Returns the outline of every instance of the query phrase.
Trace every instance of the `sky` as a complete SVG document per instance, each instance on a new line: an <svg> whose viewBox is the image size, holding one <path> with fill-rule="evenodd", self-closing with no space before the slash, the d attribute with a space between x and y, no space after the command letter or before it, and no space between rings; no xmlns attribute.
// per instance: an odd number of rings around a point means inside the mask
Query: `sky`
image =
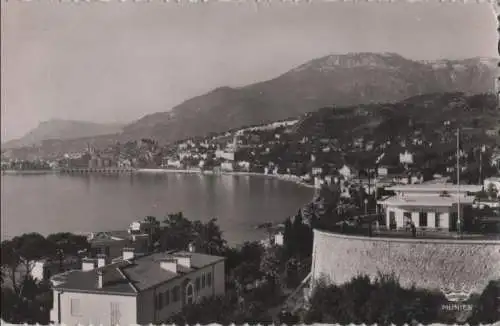
<svg viewBox="0 0 500 326"><path fill-rule="evenodd" d="M362 52L394 52L411 59L424 60L497 56L496 18L489 4L423 2L413 3L398 1L390 3L373 2L265 1L215 2L195 3L156 0L146 1L117 0L82 2L40 0L30 1L2 0L1 17L1 142L20 137L43 121L61 119L127 123L150 113L166 111L192 97L201 95L219 86L240 86L273 78L309 60L335 53Z"/></svg>

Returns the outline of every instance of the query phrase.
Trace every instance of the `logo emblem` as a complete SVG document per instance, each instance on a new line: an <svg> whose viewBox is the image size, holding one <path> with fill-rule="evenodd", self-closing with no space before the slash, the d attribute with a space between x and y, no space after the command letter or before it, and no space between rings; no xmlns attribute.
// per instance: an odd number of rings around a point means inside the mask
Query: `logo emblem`
<svg viewBox="0 0 500 326"><path fill-rule="evenodd" d="M463 287L461 288L441 288L442 293L443 293L447 300L451 302L456 303L464 302L468 300L472 294L472 291L468 290L467 290Z"/></svg>

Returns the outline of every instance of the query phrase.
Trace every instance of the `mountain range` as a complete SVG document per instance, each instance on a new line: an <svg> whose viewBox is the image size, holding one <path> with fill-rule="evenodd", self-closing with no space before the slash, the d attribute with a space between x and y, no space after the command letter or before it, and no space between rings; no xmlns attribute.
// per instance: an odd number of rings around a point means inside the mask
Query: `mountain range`
<svg viewBox="0 0 500 326"><path fill-rule="evenodd" d="M47 121L41 122L37 127L29 132L21 138L9 141L2 144L2 148L6 149L20 147L41 146L43 141L54 140L66 140L110 134L121 132L124 125L118 124L106 124L82 121L68 120L54 119Z"/></svg>
<svg viewBox="0 0 500 326"><path fill-rule="evenodd" d="M374 103L387 103L400 101L413 96L432 93L462 92L466 94L493 93L497 74L497 60L490 58L475 58L459 60L413 61L393 53L351 53L342 55L330 55L307 62L273 79L238 88L226 87L217 88L206 94L189 99L168 111L149 114L108 135L95 134L85 138L72 139L71 144L59 141L49 151L66 149L70 146L74 150L85 148L88 141L100 146L117 141L145 138L153 138L163 143L254 125L290 118L328 106L340 107ZM61 140L68 137L63 133L59 133Z"/></svg>

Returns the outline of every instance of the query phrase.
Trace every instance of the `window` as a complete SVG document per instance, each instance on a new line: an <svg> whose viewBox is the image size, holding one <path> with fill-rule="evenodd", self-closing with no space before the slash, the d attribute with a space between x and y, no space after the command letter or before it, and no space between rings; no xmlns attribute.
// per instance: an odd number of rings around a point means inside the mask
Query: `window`
<svg viewBox="0 0 500 326"><path fill-rule="evenodd" d="M390 229L396 229L396 221L395 212L393 211L389 211L389 223Z"/></svg>
<svg viewBox="0 0 500 326"><path fill-rule="evenodd" d="M120 308L119 303L116 303L112 302L111 305L111 315L110 313L111 319L111 325L115 326L120 324L120 319L121 315L120 312Z"/></svg>
<svg viewBox="0 0 500 326"><path fill-rule="evenodd" d="M159 293L157 296L158 304L158 310L164 309L163 308L163 293Z"/></svg>
<svg viewBox="0 0 500 326"><path fill-rule="evenodd" d="M412 219L411 216L411 212L404 212L404 216L403 214L404 219L404 223L407 224L411 223Z"/></svg>
<svg viewBox="0 0 500 326"><path fill-rule="evenodd" d="M81 313L80 308L80 300L78 299L71 299L70 304L71 315L74 316L80 316Z"/></svg>
<svg viewBox="0 0 500 326"><path fill-rule="evenodd" d="M196 279L195 288L196 286L196 288L197 293L200 289L200 279L198 276Z"/></svg>
<svg viewBox="0 0 500 326"><path fill-rule="evenodd" d="M51 275L51 273L50 269L46 268L45 270L44 268L44 276L43 276L46 280L50 279Z"/></svg>
<svg viewBox="0 0 500 326"><path fill-rule="evenodd" d="M204 273L202 274L201 283L201 288L204 289L206 285L206 274Z"/></svg>
<svg viewBox="0 0 500 326"><path fill-rule="evenodd" d="M437 212L435 214L435 227L438 228L439 228L441 224L441 220L439 219L441 219L440 214L441 213Z"/></svg>
<svg viewBox="0 0 500 326"><path fill-rule="evenodd" d="M208 273L207 274L206 280L207 284L207 287L211 287L212 285L212 273L210 272Z"/></svg>
<svg viewBox="0 0 500 326"><path fill-rule="evenodd" d="M170 291L168 290L167 289L164 293L164 302L165 306L169 305L170 303Z"/></svg>
<svg viewBox="0 0 500 326"><path fill-rule="evenodd" d="M105 248L105 255L108 257L110 257L110 247L108 246L106 247Z"/></svg>
<svg viewBox="0 0 500 326"><path fill-rule="evenodd" d="M186 287L186 298L185 300L186 304L192 304L194 300L194 294L193 285L190 283L188 283Z"/></svg>
<svg viewBox="0 0 500 326"><path fill-rule="evenodd" d="M427 212L419 212L419 226L422 227L427 227L428 223Z"/></svg>
<svg viewBox="0 0 500 326"><path fill-rule="evenodd" d="M180 290L179 286L175 286L172 291L173 302L178 302L180 298Z"/></svg>
<svg viewBox="0 0 500 326"><path fill-rule="evenodd" d="M380 215L378 219L379 225L382 226L386 226L386 221L383 215Z"/></svg>

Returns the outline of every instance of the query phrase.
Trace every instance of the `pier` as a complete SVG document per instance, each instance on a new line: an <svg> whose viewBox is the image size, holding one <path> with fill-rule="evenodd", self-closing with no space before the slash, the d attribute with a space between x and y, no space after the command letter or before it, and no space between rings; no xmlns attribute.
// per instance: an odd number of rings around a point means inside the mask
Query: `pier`
<svg viewBox="0 0 500 326"><path fill-rule="evenodd" d="M60 168L59 167L58 172L68 174L87 174L91 173L110 174L130 174L135 172L137 170L134 168L124 168L112 167L108 167L106 168Z"/></svg>

